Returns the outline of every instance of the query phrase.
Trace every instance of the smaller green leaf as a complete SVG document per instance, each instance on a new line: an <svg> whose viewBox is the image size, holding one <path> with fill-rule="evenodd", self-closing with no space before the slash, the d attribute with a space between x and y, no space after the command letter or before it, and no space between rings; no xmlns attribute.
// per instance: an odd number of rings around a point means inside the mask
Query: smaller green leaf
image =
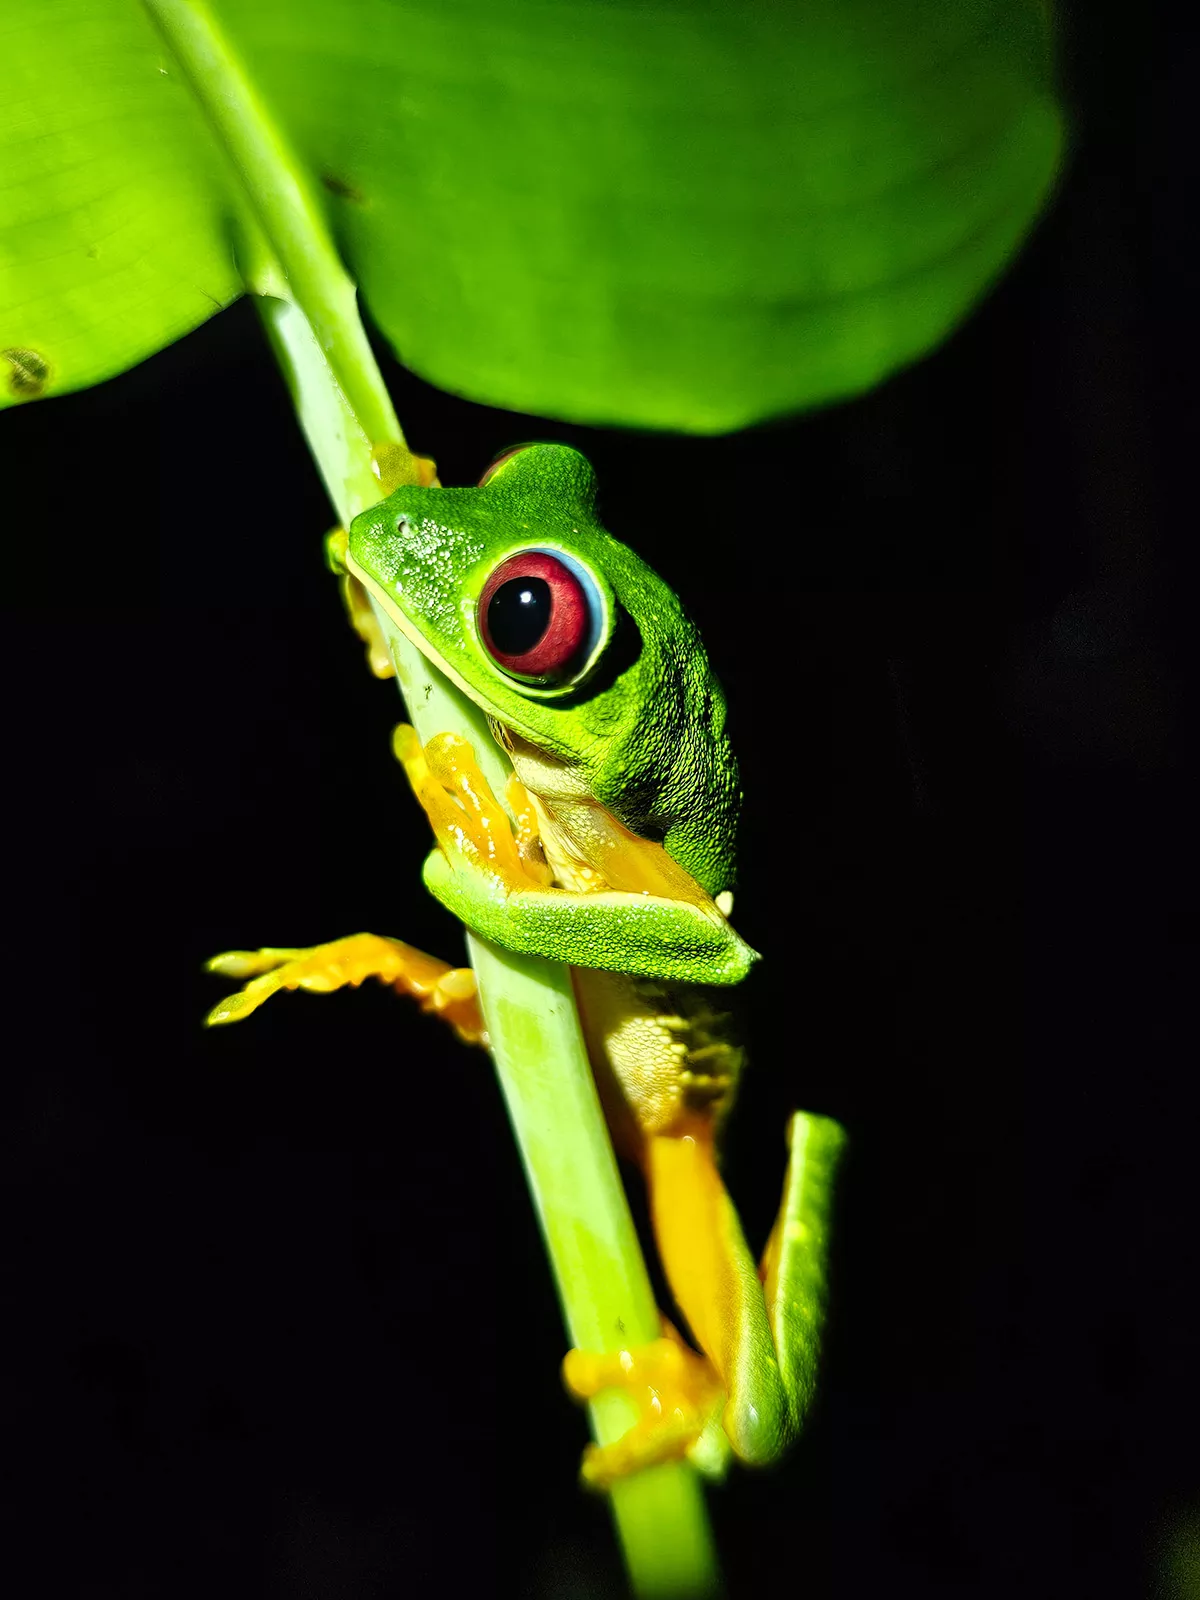
<svg viewBox="0 0 1200 1600"><path fill-rule="evenodd" d="M5 6L0 38L5 80L0 111L0 406L95 383L159 350L227 305L242 292L226 224L230 212L220 160L202 118L140 6L125 0L41 0Z"/></svg>

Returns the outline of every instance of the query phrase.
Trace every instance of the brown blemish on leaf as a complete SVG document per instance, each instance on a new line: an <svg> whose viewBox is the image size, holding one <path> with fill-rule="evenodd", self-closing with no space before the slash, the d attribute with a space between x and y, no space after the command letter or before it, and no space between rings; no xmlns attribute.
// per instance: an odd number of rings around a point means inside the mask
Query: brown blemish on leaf
<svg viewBox="0 0 1200 1600"><path fill-rule="evenodd" d="M364 199L363 193L355 186L348 181L332 173L324 172L321 176L321 183L328 192L339 198L355 203L362 203Z"/></svg>
<svg viewBox="0 0 1200 1600"><path fill-rule="evenodd" d="M40 396L46 388L51 372L49 363L35 350L18 347L11 347L0 350L0 356L8 363L9 369L7 380L10 391L21 399L31 399Z"/></svg>

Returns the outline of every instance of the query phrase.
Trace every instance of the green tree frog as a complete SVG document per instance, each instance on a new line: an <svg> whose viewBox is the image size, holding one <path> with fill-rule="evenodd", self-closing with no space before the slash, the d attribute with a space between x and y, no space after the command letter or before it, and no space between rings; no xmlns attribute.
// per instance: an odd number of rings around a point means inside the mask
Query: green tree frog
<svg viewBox="0 0 1200 1600"><path fill-rule="evenodd" d="M690 1454L703 1465L724 1450L753 1465L774 1461L797 1434L813 1393L822 1315L830 1191L843 1133L829 1118L795 1113L780 1213L757 1266L718 1169L718 1139L743 1063L712 989L741 981L757 957L730 924L740 780L725 728L725 703L698 636L674 592L596 520L596 480L585 458L566 446L527 445L498 458L476 488L401 487L331 541L352 616L382 674L387 658L368 597L482 710L513 767L503 804L490 792L465 739L442 734L423 747L411 727L397 729L396 750L438 841L423 870L427 888L471 930L505 948L569 963L590 1056L617 1150L642 1169L663 1270L698 1352L664 1321L664 1338L631 1352L569 1352L563 1368L568 1387L581 1398L618 1385L639 1400L642 1420L614 1444L586 1451L582 1476L598 1488L651 1463ZM215 957L213 970L251 980L212 1012L211 1022L237 1020L281 988L327 990L375 976L416 997L471 1042L487 1042L472 976L394 940L363 934L309 950L273 949Z"/></svg>

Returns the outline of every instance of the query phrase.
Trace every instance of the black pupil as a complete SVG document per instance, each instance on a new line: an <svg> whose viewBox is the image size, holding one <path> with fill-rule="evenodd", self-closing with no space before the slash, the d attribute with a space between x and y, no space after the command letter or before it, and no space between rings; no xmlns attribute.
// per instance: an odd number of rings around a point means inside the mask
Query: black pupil
<svg viewBox="0 0 1200 1600"><path fill-rule="evenodd" d="M544 579L532 576L510 579L499 586L489 601L487 616L488 631L495 647L502 655L515 656L522 655L535 647L543 637L550 622L552 603L551 588Z"/></svg>

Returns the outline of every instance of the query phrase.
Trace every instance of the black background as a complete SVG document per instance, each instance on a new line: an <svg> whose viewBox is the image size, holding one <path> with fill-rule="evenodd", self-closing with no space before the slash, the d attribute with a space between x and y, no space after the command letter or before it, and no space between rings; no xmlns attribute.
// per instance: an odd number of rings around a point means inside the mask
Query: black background
<svg viewBox="0 0 1200 1600"><path fill-rule="evenodd" d="M766 959L741 996L753 1067L729 1138L728 1177L754 1239L766 1236L782 1175L784 1115L795 1103L839 1115L853 1138L839 1216L835 1306L822 1411L794 1457L774 1475L738 1474L710 1501L732 1593L1194 1596L1165 1575L1200 1520L1195 1318L1195 638L1195 160L1188 134L1194 62L1145 22L1081 33L1065 55L1076 147L1058 203L1007 280L941 352L860 402L732 438L694 441L552 425L442 396L386 361L401 418L450 483L473 482L496 450L530 436L578 443L600 472L605 521L663 573L696 615L728 694L747 795L737 924ZM8 524L5 622L11 954L7 968L6 1429L13 1473L6 1564L31 1574L24 1593L127 1597L232 1593L318 1600L446 1591L599 1597L620 1591L604 1510L573 1485L584 1423L559 1389L562 1329L498 1092L487 1065L384 991L280 999L245 1027L205 1034L198 1024L220 989L199 968L213 950L378 929L455 959L461 934L417 883L428 832L387 749L398 699L368 677L319 553L329 513L250 307L244 304L110 385L6 416L0 429Z"/></svg>

